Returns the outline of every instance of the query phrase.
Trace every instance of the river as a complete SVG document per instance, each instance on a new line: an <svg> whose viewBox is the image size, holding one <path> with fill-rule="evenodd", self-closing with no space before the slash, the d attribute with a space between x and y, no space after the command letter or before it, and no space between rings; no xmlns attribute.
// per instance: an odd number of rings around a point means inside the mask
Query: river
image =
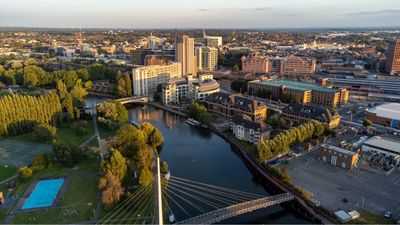
<svg viewBox="0 0 400 225"><path fill-rule="evenodd" d="M172 177L174 176L218 186L259 194L268 195L262 186L255 180L253 176L241 160L231 149L230 144L220 137L210 131L188 125L182 117L173 114L150 106L139 106L129 109L129 117L136 122L141 123L146 122L150 122L160 130L164 137L164 144L161 153L161 160L168 162ZM279 206L275 206L243 215L224 221L224 223L279 223L283 224L304 223L309 222L288 211ZM177 213L173 210L178 221L188 218L188 216L182 213Z"/></svg>

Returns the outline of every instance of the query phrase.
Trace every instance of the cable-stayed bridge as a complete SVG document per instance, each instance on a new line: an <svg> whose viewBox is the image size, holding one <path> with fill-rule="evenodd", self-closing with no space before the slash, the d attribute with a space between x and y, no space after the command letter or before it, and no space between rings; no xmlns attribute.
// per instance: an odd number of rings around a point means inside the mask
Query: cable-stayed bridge
<svg viewBox="0 0 400 225"><path fill-rule="evenodd" d="M157 169L157 176L153 185L146 187L141 187L123 200L99 220L97 224L163 224L163 222L181 224L211 224L220 222L227 219L260 209L276 205L293 200L294 196L289 193L272 196L266 196L217 186L172 176L162 177ZM181 218L181 222L174 216L179 214Z"/></svg>

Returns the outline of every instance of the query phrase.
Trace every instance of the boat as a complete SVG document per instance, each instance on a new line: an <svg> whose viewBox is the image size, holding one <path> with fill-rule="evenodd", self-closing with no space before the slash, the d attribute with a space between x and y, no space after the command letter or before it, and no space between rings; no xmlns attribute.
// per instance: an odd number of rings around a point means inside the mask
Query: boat
<svg viewBox="0 0 400 225"><path fill-rule="evenodd" d="M193 126L199 126L202 124L200 122L191 118L190 118L186 120L186 124L187 123Z"/></svg>
<svg viewBox="0 0 400 225"><path fill-rule="evenodd" d="M170 179L170 171L168 171L165 175L165 179L168 180Z"/></svg>
<svg viewBox="0 0 400 225"><path fill-rule="evenodd" d="M169 211L169 222L172 224L176 223L175 222L175 217L172 211L170 209Z"/></svg>
<svg viewBox="0 0 400 225"><path fill-rule="evenodd" d="M207 125L203 124L201 124L201 127L206 129L209 128Z"/></svg>

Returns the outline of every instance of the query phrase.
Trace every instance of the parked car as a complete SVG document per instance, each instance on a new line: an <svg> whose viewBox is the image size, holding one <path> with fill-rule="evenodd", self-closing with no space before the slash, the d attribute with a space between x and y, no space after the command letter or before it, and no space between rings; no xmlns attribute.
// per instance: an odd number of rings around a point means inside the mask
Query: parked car
<svg viewBox="0 0 400 225"><path fill-rule="evenodd" d="M391 218L392 216L392 212L391 211L387 211L384 215L385 218Z"/></svg>

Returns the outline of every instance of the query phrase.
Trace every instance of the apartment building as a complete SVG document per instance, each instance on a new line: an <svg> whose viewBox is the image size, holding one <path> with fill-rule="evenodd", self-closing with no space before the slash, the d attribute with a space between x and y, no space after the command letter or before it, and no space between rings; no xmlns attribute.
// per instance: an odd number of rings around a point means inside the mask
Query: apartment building
<svg viewBox="0 0 400 225"><path fill-rule="evenodd" d="M316 59L310 58L304 58L296 56L290 56L282 60L281 65L281 69L280 73L284 75L304 75L311 74L315 73L316 69Z"/></svg>
<svg viewBox="0 0 400 225"><path fill-rule="evenodd" d="M213 71L217 69L218 61L218 49L213 47L201 47L196 48L197 70Z"/></svg>
<svg viewBox="0 0 400 225"><path fill-rule="evenodd" d="M233 94L231 95L223 93L215 93L208 96L205 101L208 111L218 114L227 118L231 118L235 116L246 115L253 121L257 122L264 121L267 115L267 107L262 103L253 99L247 98L239 94Z"/></svg>
<svg viewBox="0 0 400 225"><path fill-rule="evenodd" d="M231 129L234 135L237 139L249 142L253 144L257 144L260 140L268 140L270 137L270 135L272 128L268 125L262 122L256 122L252 121L246 116L234 116L231 122Z"/></svg>
<svg viewBox="0 0 400 225"><path fill-rule="evenodd" d="M308 122L311 120L315 120L321 122L325 127L330 128L335 128L339 126L340 120L340 116L336 112L334 113L330 110L326 108L323 108L310 105L296 104L290 104L282 110L282 116L285 120L290 121L295 125L300 125Z"/></svg>
<svg viewBox="0 0 400 225"><path fill-rule="evenodd" d="M143 66L133 69L132 79L133 85L133 89L134 95L151 95L157 93L157 87L168 81L172 78L177 78L182 76L181 64L177 62L173 62L175 63L170 63L165 65L161 65Z"/></svg>
<svg viewBox="0 0 400 225"><path fill-rule="evenodd" d="M196 65L195 51L194 44L194 38L190 38L189 36L185 35L181 35L177 37L176 36L175 47L175 59L176 61L181 63L181 72L183 76L185 76L189 74L195 75L197 74Z"/></svg>
<svg viewBox="0 0 400 225"><path fill-rule="evenodd" d="M199 78L193 78L193 76L189 75L186 77L173 78L163 84L162 89L162 101L164 105L179 104L184 100L188 100L193 99L200 101L205 101L206 97L212 94L220 91L220 86L218 82L213 79L213 75L209 74L199 75Z"/></svg>

